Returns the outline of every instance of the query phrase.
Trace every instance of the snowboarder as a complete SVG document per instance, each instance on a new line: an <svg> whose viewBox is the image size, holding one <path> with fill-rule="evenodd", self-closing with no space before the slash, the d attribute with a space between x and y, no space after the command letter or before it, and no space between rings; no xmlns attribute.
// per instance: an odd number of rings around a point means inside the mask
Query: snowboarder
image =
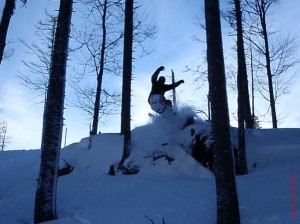
<svg viewBox="0 0 300 224"><path fill-rule="evenodd" d="M173 111L172 106L172 102L171 100L167 100L164 95L166 91L172 90L173 89L177 87L185 81L183 80L178 81L173 84L165 84L165 80L166 80L164 76L160 76L158 80L158 77L159 73L165 69L164 66L160 66L154 73L152 76L151 80L152 84L152 88L150 94L148 98L148 103L150 104L151 108L151 109L160 114L172 122L177 120L176 116Z"/></svg>

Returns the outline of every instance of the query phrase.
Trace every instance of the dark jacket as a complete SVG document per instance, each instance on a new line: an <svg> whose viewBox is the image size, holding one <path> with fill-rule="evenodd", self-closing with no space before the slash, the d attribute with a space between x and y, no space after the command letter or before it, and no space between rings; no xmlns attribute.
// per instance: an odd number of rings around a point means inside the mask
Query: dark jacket
<svg viewBox="0 0 300 224"><path fill-rule="evenodd" d="M161 67L157 69L152 76L151 80L152 84L152 88L150 94L148 98L148 102L151 95L153 95L158 94L164 96L164 94L165 92L173 89L180 85L182 82L183 84L183 80L178 81L173 84L164 84L158 81L157 79L159 74L163 69Z"/></svg>

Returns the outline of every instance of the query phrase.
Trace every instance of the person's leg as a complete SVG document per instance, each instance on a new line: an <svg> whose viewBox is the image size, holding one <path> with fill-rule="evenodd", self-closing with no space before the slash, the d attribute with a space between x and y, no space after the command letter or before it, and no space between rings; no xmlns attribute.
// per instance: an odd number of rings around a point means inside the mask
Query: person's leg
<svg viewBox="0 0 300 224"><path fill-rule="evenodd" d="M165 102L166 106L172 110L172 101L170 100L165 100Z"/></svg>
<svg viewBox="0 0 300 224"><path fill-rule="evenodd" d="M161 113L165 110L164 107L164 105L162 103L162 99L160 95L152 95L151 97L150 95L149 101L148 101L150 105L152 110L155 111L155 112L160 114Z"/></svg>
<svg viewBox="0 0 300 224"><path fill-rule="evenodd" d="M179 127L180 126L179 122L179 118L174 113L172 110L172 102L169 100L162 100L162 98L159 98L158 95L154 95L149 98L149 103L151 107L152 111L153 110L162 116L166 119L171 123L177 127L177 126ZM169 101L168 105L167 103L166 105L166 101ZM170 109L170 105L171 103L171 107Z"/></svg>

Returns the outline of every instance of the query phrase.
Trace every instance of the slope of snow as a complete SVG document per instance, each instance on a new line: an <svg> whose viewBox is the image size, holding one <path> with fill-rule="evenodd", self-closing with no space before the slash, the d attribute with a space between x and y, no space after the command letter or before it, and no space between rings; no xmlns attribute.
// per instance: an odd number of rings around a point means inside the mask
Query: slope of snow
<svg viewBox="0 0 300 224"><path fill-rule="evenodd" d="M164 223L171 224L197 224L201 223L206 224L216 223L216 212L215 183L212 174L200 165L179 145L184 141L188 141L188 129L181 132L174 132L171 127L165 124L163 120L156 119L153 123L134 129L132 133L132 153L129 160L140 166L140 172L135 175L123 175L119 173L115 176L108 175L109 166L121 159L123 144L123 138L118 134L101 134L93 137L92 150L88 150L88 137L61 150L61 166L65 160L75 167L73 173L60 177L58 183L57 210L59 219L48 223L65 224L96 224L100 223L111 224L119 224L123 223L138 224ZM300 129L283 129L273 130L247 130L247 152L250 175L236 177L242 223L248 224L257 223L299 223L300 218L299 197L299 191L291 192L292 187L299 189L300 171ZM32 223L33 217L34 200L40 161L40 151L35 149L30 151L6 151L0 153L0 223L8 224L21 223ZM175 159L171 164L164 158L153 161L153 152L163 151ZM205 125L200 122L197 127L206 131ZM161 146L167 142L168 146ZM292 178L297 182L291 182Z"/></svg>

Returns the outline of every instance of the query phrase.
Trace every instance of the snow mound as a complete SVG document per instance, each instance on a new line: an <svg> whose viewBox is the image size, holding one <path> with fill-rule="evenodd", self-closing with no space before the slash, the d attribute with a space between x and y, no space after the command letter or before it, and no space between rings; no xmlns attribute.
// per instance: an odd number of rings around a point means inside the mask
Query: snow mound
<svg viewBox="0 0 300 224"><path fill-rule="evenodd" d="M209 132L210 128L200 121L176 133L158 117L151 124L134 129L132 133L132 156L129 158L140 166L140 172L135 175L123 175L119 173L115 176L108 175L109 166L113 163L120 161L123 148L123 137L118 134L102 134L92 137L92 148L88 150L89 138L84 139L61 150L61 160L59 164L63 165L65 160L74 167L73 173L58 178L57 207L58 219L50 222L54 224L91 224L97 223L116 224L121 223L140 224L155 223L178 224L186 223L191 224L201 223L205 224L216 223L216 197L215 182L210 172L197 163L184 149L180 144L188 144L191 130L196 129ZM245 224L260 223L267 223L278 224L299 222L300 208L295 206L291 201L299 202L298 192L291 192L292 188L298 188L298 181L300 177L300 129L276 129L272 130L247 130L246 135L247 156L250 174L237 177L237 187L240 205L241 223ZM22 151L0 151L0 174L1 178L0 187L0 223L19 224L28 224L33 222L34 200L40 161L40 150ZM153 152L156 156L164 149L175 161L169 161L162 157L153 162ZM169 145L161 145L167 142Z"/></svg>

